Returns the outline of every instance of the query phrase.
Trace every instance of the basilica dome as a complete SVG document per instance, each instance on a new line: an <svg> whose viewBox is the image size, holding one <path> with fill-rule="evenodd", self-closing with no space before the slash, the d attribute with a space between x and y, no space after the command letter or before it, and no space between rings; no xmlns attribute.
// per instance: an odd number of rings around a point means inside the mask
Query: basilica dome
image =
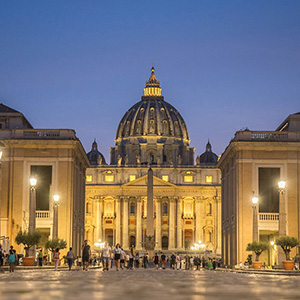
<svg viewBox="0 0 300 300"><path fill-rule="evenodd" d="M161 96L161 89L159 83L154 74L154 68L152 68L152 72L150 78L146 83L146 86L144 90L144 95L141 100L132 106L124 115L118 127L116 136L116 140L132 136L142 136L153 135L173 137L182 139L189 140L187 128L185 123L181 115L172 105L165 101L163 96Z"/></svg>
<svg viewBox="0 0 300 300"><path fill-rule="evenodd" d="M126 165L152 164L161 165L189 165L194 164L194 148L189 147L189 137L186 125L181 115L172 105L165 101L161 93L160 82L156 79L154 66L152 67L150 77L144 89L144 94L139 102L133 105L123 116L117 130L115 141L115 147L111 147L111 164Z"/></svg>

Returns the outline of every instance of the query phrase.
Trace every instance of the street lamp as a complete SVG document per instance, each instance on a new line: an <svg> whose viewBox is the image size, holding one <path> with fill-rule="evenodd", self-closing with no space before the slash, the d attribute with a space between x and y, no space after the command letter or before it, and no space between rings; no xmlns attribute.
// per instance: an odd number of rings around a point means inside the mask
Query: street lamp
<svg viewBox="0 0 300 300"><path fill-rule="evenodd" d="M278 233L279 237L286 236L287 232L287 217L285 201L285 195L286 181L282 180L278 182L279 200L279 224ZM278 259L278 263L282 264L281 263L285 258L284 252L279 248Z"/></svg>
<svg viewBox="0 0 300 300"><path fill-rule="evenodd" d="M55 194L53 197L53 229L53 238L58 238L58 214L59 198L60 198L59 195Z"/></svg>
<svg viewBox="0 0 300 300"><path fill-rule="evenodd" d="M258 221L258 200L259 200L257 196L256 197L253 191L252 203L253 213L253 242L259 240Z"/></svg>
<svg viewBox="0 0 300 300"><path fill-rule="evenodd" d="M36 191L37 179L33 177L31 177L30 180L30 193L29 212L29 226L28 231L31 232L35 231L36 227Z"/></svg>

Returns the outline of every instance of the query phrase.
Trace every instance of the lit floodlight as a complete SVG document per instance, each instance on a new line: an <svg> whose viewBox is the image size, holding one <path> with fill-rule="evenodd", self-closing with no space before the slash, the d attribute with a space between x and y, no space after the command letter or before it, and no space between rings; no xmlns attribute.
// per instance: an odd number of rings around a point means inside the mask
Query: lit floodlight
<svg viewBox="0 0 300 300"><path fill-rule="evenodd" d="M31 187L35 187L37 183L37 179L32 177L31 179L30 177L30 183Z"/></svg>
<svg viewBox="0 0 300 300"><path fill-rule="evenodd" d="M54 201L57 202L58 202L60 197L59 198L59 194L58 196L57 194L53 196Z"/></svg>
<svg viewBox="0 0 300 300"><path fill-rule="evenodd" d="M254 196L253 198L252 196L252 202L253 204L257 204L258 202L258 197Z"/></svg>
<svg viewBox="0 0 300 300"><path fill-rule="evenodd" d="M278 184L279 189L281 190L285 189L286 183L286 181L279 181Z"/></svg>

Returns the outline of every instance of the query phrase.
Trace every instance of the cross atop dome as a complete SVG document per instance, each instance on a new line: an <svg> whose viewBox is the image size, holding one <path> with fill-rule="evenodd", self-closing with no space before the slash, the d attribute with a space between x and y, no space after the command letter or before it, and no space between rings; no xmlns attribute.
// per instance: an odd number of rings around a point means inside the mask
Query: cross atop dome
<svg viewBox="0 0 300 300"><path fill-rule="evenodd" d="M155 71L155 69L152 65L151 72L151 74L149 79L150 80L146 81L146 86L144 89L144 96L150 96L148 97L155 96L161 96L161 93L160 82L156 79L154 71Z"/></svg>

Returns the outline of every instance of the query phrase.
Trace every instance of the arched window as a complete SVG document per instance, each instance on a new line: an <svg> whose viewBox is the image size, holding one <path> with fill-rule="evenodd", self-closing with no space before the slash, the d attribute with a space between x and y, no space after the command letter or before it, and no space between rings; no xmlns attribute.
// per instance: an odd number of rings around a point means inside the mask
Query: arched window
<svg viewBox="0 0 300 300"><path fill-rule="evenodd" d="M165 203L163 203L162 212L165 216L166 215L168 214L168 205L165 201Z"/></svg>
<svg viewBox="0 0 300 300"><path fill-rule="evenodd" d="M135 214L135 203L131 202L130 205L130 214Z"/></svg>
<svg viewBox="0 0 300 300"><path fill-rule="evenodd" d="M168 237L167 236L163 236L162 239L162 250L168 250Z"/></svg>

